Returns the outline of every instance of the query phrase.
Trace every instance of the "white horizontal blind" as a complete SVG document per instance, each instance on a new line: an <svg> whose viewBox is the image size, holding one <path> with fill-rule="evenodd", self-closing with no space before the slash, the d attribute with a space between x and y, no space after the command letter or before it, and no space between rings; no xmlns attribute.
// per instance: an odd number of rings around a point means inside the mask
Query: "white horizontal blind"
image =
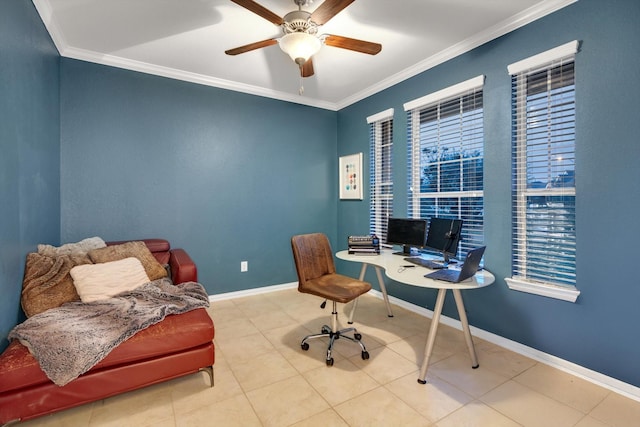
<svg viewBox="0 0 640 427"><path fill-rule="evenodd" d="M393 207L393 178L392 171L393 121L393 110L390 109L369 118L370 128L370 233L376 235L382 243L386 241L388 217L392 215Z"/></svg>
<svg viewBox="0 0 640 427"><path fill-rule="evenodd" d="M513 117L512 121L513 171L512 194L513 204L513 257L512 274L515 279L536 283L571 286L576 284L576 242L575 135L575 64L574 59L577 42L572 42L573 49L563 52L557 48L558 56L541 64L530 64L530 68L517 70L512 66L512 99Z"/></svg>
<svg viewBox="0 0 640 427"><path fill-rule="evenodd" d="M421 98L430 101L425 105L418 105L414 102L405 104L405 108L412 107L408 112L409 129L408 134L408 210L411 217L428 219L434 217L463 220L462 240L457 257L463 257L471 249L482 245L484 241L483 220L483 92L482 88L485 77L481 76L453 87L461 90L445 90L437 92L445 97L431 95Z"/></svg>

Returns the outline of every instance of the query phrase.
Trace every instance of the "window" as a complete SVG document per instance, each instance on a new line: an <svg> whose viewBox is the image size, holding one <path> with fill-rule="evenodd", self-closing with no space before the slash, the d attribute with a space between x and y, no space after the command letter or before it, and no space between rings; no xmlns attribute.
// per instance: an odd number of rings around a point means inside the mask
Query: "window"
<svg viewBox="0 0 640 427"><path fill-rule="evenodd" d="M392 164L393 129L393 109L389 109L366 119L370 125L370 221L370 233L377 235L381 242L386 242L387 226L387 221L393 210L393 187Z"/></svg>
<svg viewBox="0 0 640 427"><path fill-rule="evenodd" d="M574 57L577 50L577 42L573 42L509 66L509 71L512 77L512 196L513 218L512 277L506 281L511 288L572 301L577 298L576 281L576 259L575 112L575 68Z"/></svg>
<svg viewBox="0 0 640 427"><path fill-rule="evenodd" d="M483 222L483 91L484 75L467 81L405 104L404 108L408 113L408 212L411 217L428 219L432 217L463 220L462 239L457 257L463 257L471 249L482 245L484 241Z"/></svg>

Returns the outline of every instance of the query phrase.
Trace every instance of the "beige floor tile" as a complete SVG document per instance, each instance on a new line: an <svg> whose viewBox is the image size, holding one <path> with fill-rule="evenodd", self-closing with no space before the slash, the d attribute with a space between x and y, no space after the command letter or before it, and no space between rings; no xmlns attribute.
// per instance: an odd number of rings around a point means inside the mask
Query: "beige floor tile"
<svg viewBox="0 0 640 427"><path fill-rule="evenodd" d="M579 411L541 394L514 381L509 381L483 396L480 400L494 409L524 426L537 427L535 426L546 427L552 425L556 427L573 426L585 416Z"/></svg>
<svg viewBox="0 0 640 427"><path fill-rule="evenodd" d="M357 366L381 384L385 384L413 372L417 372L417 367L415 363L406 359L395 352L384 347L369 350L370 358L367 360L362 360L359 355L349 359Z"/></svg>
<svg viewBox="0 0 640 427"><path fill-rule="evenodd" d="M302 373L319 368L327 368L326 364L327 340L311 340L309 349L306 351L302 350L298 341L294 348L284 347L280 347L278 350L298 372Z"/></svg>
<svg viewBox="0 0 640 427"><path fill-rule="evenodd" d="M298 375L280 382L255 390L251 391L246 394L259 418L264 426L286 426L304 420L329 408L328 404L313 388L305 379Z"/></svg>
<svg viewBox="0 0 640 427"><path fill-rule="evenodd" d="M323 397L330 405L334 406L347 400L360 395L379 386L376 381L348 360L343 360L335 363L331 368L326 366L318 368L305 372L303 376Z"/></svg>
<svg viewBox="0 0 640 427"><path fill-rule="evenodd" d="M395 322L395 318L391 318L374 324L359 324L358 329L364 337L372 337L381 343L387 345L399 341L412 335L416 335L418 332L416 328L409 331L403 328L402 326Z"/></svg>
<svg viewBox="0 0 640 427"><path fill-rule="evenodd" d="M90 419L94 403L90 403L78 407L59 412L49 415L20 423L18 426L23 427L85 427L89 426Z"/></svg>
<svg viewBox="0 0 640 427"><path fill-rule="evenodd" d="M514 378L514 380L551 398L568 405L584 413L588 413L604 400L610 392L603 388L554 368L548 366L543 364L536 364L536 365Z"/></svg>
<svg viewBox="0 0 640 427"><path fill-rule="evenodd" d="M521 425L486 405L478 401L474 401L466 405L445 418L437 422L435 427L517 427ZM552 422L547 426L553 426Z"/></svg>
<svg viewBox="0 0 640 427"><path fill-rule="evenodd" d="M214 323L215 327L215 340L219 342L226 342L261 332L250 319L241 317L232 322L228 322L221 326Z"/></svg>
<svg viewBox="0 0 640 427"><path fill-rule="evenodd" d="M327 410L292 425L289 427L316 427L320 426L325 427L348 427L348 424L332 409L327 409Z"/></svg>
<svg viewBox="0 0 640 427"><path fill-rule="evenodd" d="M356 427L395 426L401 426L405 427L414 426L422 426L426 427L431 424L428 420L400 399L381 386L360 396L338 405L334 408L339 415L347 422L349 426Z"/></svg>
<svg viewBox="0 0 640 427"><path fill-rule="evenodd" d="M289 325L295 325L296 321L290 316L279 309L277 310L266 313L252 317L250 319L257 329L263 332L278 328L285 327Z"/></svg>
<svg viewBox="0 0 640 427"><path fill-rule="evenodd" d="M275 349L245 361L232 364L232 370L240 385L245 392L256 389L293 376L298 375L298 371Z"/></svg>
<svg viewBox="0 0 640 427"><path fill-rule="evenodd" d="M207 310L214 323L216 330L216 332L229 326L232 326L238 321L236 320L245 318L244 313L234 305L232 301L228 300L229 301L217 302L213 303Z"/></svg>
<svg viewBox="0 0 640 427"><path fill-rule="evenodd" d="M386 347L396 352L406 358L407 360L415 362L416 366L420 367L423 361L426 342L426 335L416 335L388 344ZM435 345L432 351L430 362L432 364L449 357L455 353L436 345Z"/></svg>
<svg viewBox="0 0 640 427"><path fill-rule="evenodd" d="M229 367L223 367L217 366L214 368L215 378L215 386L210 388L208 375L204 373L190 375L171 381L171 395L175 416L179 417L183 414L217 402L225 400L243 394L243 391Z"/></svg>
<svg viewBox="0 0 640 427"><path fill-rule="evenodd" d="M603 422L612 427L636 427L640 425L640 402L636 401L615 393L610 393L589 415L595 419Z"/></svg>
<svg viewBox="0 0 640 427"><path fill-rule="evenodd" d="M214 426L237 427L261 427L262 425L254 411L246 396L242 394L198 409L176 417L176 427L191 427Z"/></svg>
<svg viewBox="0 0 640 427"><path fill-rule="evenodd" d="M281 307L280 307L262 295L258 295L249 297L241 298L234 301L236 305L244 314L247 318L253 318L275 312L281 311Z"/></svg>
<svg viewBox="0 0 640 427"><path fill-rule="evenodd" d="M306 303L304 302L309 302L309 295L301 293L297 290L297 287L294 288L276 291L267 293L263 295L265 299L269 300L278 306L282 309Z"/></svg>
<svg viewBox="0 0 640 427"><path fill-rule="evenodd" d="M111 426L117 427L154 426L168 419L173 419L174 415L170 391L165 384L161 384L126 393L97 402L94 406L89 425L93 427L98 426L102 427Z"/></svg>
<svg viewBox="0 0 640 427"><path fill-rule="evenodd" d="M386 385L386 388L426 418L432 422L441 419L462 407L473 400L473 398L450 384L435 376L431 375L427 375L427 384L421 384L417 382L419 373L415 372L398 379Z"/></svg>
<svg viewBox="0 0 640 427"><path fill-rule="evenodd" d="M263 335L271 342L276 349L284 348L295 349L300 349L300 345L303 338L314 332L295 322L281 327L263 331Z"/></svg>
<svg viewBox="0 0 640 427"><path fill-rule="evenodd" d="M223 337L215 338L219 348L223 351L225 359L232 368L235 363L241 363L255 358L266 352L274 351L275 347L259 332L254 334L240 337Z"/></svg>
<svg viewBox="0 0 640 427"><path fill-rule="evenodd" d="M480 340L475 347L479 364L482 368L486 368L491 370L506 377L511 378L523 372L537 364L534 360L493 344Z"/></svg>
<svg viewBox="0 0 640 427"><path fill-rule="evenodd" d="M370 354L370 360L361 360L361 347L347 340L338 340L334 349L334 367L325 366L327 338L312 340L308 352L299 347L303 336L320 331L321 325L330 323L331 306L320 309L321 298L299 292L294 288L260 295L213 302L208 310L216 326L215 386L210 388L207 374L198 373L20 424L31 427L149 426L160 427L191 426L284 426L288 427L405 426L456 427L460 426L505 427L515 426L640 427L640 402L629 399L480 339L474 338L480 369L472 369L462 331L440 324L425 386L417 383L418 369L422 361L430 320L401 307L393 306L394 317L389 319L383 300L368 294L361 297L354 323ZM351 304L338 307L340 327L346 327Z"/></svg>
<svg viewBox="0 0 640 427"><path fill-rule="evenodd" d="M466 350L463 352L459 352L428 367L428 372L441 378L451 384L455 384L459 388L465 392L477 398L483 395L508 380L508 378L483 367L481 363L478 369L472 369L470 357Z"/></svg>
<svg viewBox="0 0 640 427"><path fill-rule="evenodd" d="M589 416L585 416L584 418L577 423L574 427L609 427L608 425Z"/></svg>
<svg viewBox="0 0 640 427"><path fill-rule="evenodd" d="M435 344L444 349L453 352L468 352L468 348L462 331L446 325L441 324L438 326ZM474 337L474 346L478 345L481 340Z"/></svg>

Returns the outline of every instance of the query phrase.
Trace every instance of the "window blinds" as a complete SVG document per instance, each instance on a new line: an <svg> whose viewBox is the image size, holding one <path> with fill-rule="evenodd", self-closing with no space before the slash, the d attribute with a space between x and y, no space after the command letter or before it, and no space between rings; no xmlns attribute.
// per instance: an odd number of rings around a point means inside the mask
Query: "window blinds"
<svg viewBox="0 0 640 427"><path fill-rule="evenodd" d="M377 235L381 242L386 242L387 228L387 222L393 211L393 177L392 173L393 119L393 108L366 118L370 126L370 233Z"/></svg>
<svg viewBox="0 0 640 427"><path fill-rule="evenodd" d="M560 47L512 65L508 68L512 78L513 179L512 183L513 229L513 279L547 284L575 286L576 282L575 260L576 256L575 197L575 71L574 58L578 42L572 42Z"/></svg>
<svg viewBox="0 0 640 427"><path fill-rule="evenodd" d="M419 218L437 217L463 220L462 240L458 256L464 256L468 250L482 245L484 240L483 223L483 89L484 76L479 76L473 79L405 104L408 115L408 208L409 216Z"/></svg>

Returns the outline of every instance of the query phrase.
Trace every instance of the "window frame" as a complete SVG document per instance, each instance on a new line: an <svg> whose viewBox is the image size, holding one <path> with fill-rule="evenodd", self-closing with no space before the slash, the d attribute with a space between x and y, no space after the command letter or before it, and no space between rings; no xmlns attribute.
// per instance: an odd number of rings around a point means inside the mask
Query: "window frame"
<svg viewBox="0 0 640 427"><path fill-rule="evenodd" d="M386 242L387 224L388 219L393 212L393 122L394 109L391 108L366 118L370 128L370 187L369 232L376 235L381 242Z"/></svg>
<svg viewBox="0 0 640 427"><path fill-rule="evenodd" d="M526 249L522 250L530 241L527 236L527 198L532 196L541 197L567 197L573 199L574 211L576 197L575 180L572 186L565 186L545 188L552 182L549 178L544 189L529 188L527 176L529 171L527 152L532 146L528 137L527 120L535 114L529 115L527 110L529 77L545 71L548 77L558 66L570 64L574 67L572 72L573 82L572 99L573 107L571 111L574 116L576 112L575 95L575 56L579 45L578 41L573 41L507 66L513 81L512 96L516 103L512 106L513 126L512 142L513 158L512 218L513 224L512 276L504 279L510 289L567 301L575 302L580 293L576 286L577 280L572 285L561 279L540 281L527 277L527 269L539 272L540 268L534 269L527 264ZM548 149L546 154L538 154L536 158L541 159L549 165L553 160L553 154ZM556 81L549 77L545 87L541 92L553 96L553 86L548 87ZM570 156L575 162L575 117L572 129L574 137ZM554 106L553 101L547 100L546 110L551 111ZM573 274L576 275L576 264L574 255L572 267ZM549 136L548 146L555 142ZM575 230L575 210L572 217ZM562 85L562 90L570 85Z"/></svg>
<svg viewBox="0 0 640 427"><path fill-rule="evenodd" d="M482 101L478 108L464 109L470 105L475 107L476 103L468 104L466 100L479 98L481 101L485 77L481 75L403 104L408 116L407 141L407 176L408 213L411 218L427 218L423 211L422 201L426 199L435 199L434 206L435 217L467 220L463 223L463 239L456 255L462 259L468 250L484 244L484 217L469 222L468 215L480 204L482 213L484 204L484 184L480 178L479 188L465 188L465 165L479 160L484 171L484 109ZM481 148L481 154L478 158L466 157L450 160L443 159L440 146L447 146L438 137L434 139L436 146L436 161L429 163L438 170L437 175L436 191L423 191L421 184L424 163L422 158L424 148L422 143L423 131L423 114L431 110L436 111L433 122L437 126L446 125L447 118L453 118L453 123L459 123L461 128L472 123L473 132L477 132L478 120ZM448 164L460 169L460 179L454 186L459 186L457 190L450 191L443 189L442 170ZM438 201L453 203L459 208L456 215L439 215ZM464 152L461 148L469 148L464 140L465 130L460 129L452 132L456 136L459 132L460 137L458 141L454 135L453 141L460 142L458 155ZM441 114L447 106L457 108ZM479 142L472 136L470 146ZM470 119L463 117L466 112L470 112ZM476 187L479 181L474 180Z"/></svg>

